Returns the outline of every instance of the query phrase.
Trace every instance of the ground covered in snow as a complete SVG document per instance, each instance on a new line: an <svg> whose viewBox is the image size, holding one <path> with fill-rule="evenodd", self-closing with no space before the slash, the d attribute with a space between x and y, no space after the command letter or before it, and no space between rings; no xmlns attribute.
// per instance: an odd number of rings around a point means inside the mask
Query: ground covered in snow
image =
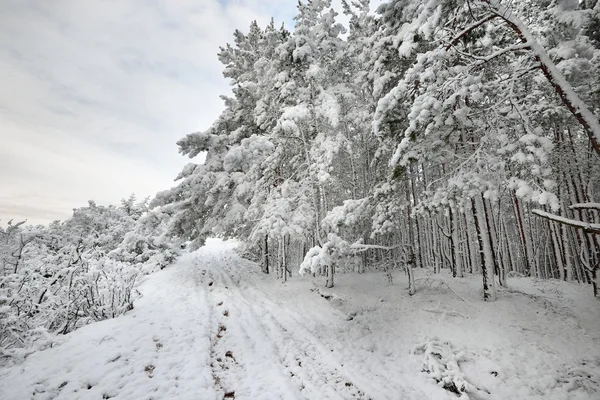
<svg viewBox="0 0 600 400"><path fill-rule="evenodd" d="M0 399L271 399L456 399L462 391L465 399L600 399L600 303L592 297L589 287L561 282L514 278L509 280L510 289L500 290L497 303L482 303L479 277L456 279L417 269L417 294L408 297L405 276L398 270L391 286L382 273L336 275L336 288L324 290L321 278L293 278L284 285L260 273L256 265L240 258L229 244L213 240L208 247L182 257L175 265L149 277L139 288L142 296L135 302L135 309L118 318L89 325L66 336L58 346L31 355L21 364L0 366Z"/></svg>

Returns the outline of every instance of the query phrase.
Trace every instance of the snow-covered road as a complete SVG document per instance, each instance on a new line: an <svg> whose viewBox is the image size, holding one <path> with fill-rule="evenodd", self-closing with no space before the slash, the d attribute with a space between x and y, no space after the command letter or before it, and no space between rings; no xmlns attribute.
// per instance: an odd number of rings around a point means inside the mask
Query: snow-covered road
<svg viewBox="0 0 600 400"><path fill-rule="evenodd" d="M308 279L295 278L283 285L260 273L257 265L239 257L231 244L212 240L209 246L183 257L174 265L147 278L140 287L141 295L131 312L114 319L88 325L62 338L62 344L30 356L22 364L0 367L0 400L48 399L274 399L456 399L456 395L441 388L423 369L423 356L410 353L416 345L437 336L466 351L467 356L461 367L478 389L469 394L471 399L539 398L566 399L593 399L600 380L598 313L593 300L586 307L585 296L572 304L587 308L579 312L563 309L580 288L562 283L551 293L557 293L558 302L535 293L530 280L518 281L524 292L506 292L496 304L480 303L476 290L478 279L451 280L455 293L445 290L444 276L421 275L418 294L408 297L403 282L395 286L385 285L383 274L340 275L336 289L328 291ZM453 309L451 316L431 312L443 309Z"/></svg>
<svg viewBox="0 0 600 400"><path fill-rule="evenodd" d="M200 269L202 283L209 292L209 304L214 307L213 338L211 349L211 364L217 391L239 398L253 399L264 398L282 399L319 398L336 399L369 398L343 373L343 367L320 341L318 337L311 333L302 322L303 317L283 308L269 298L271 293L260 292L258 279L254 275L254 265L221 253L210 253L202 260L207 269Z"/></svg>
<svg viewBox="0 0 600 400"><path fill-rule="evenodd" d="M206 303L211 309L211 360L210 364L217 398L256 399L360 399L380 398L417 399L429 398L426 394L398 376L377 373L359 363L355 365L344 365L341 360L348 344L340 348L341 334L348 322L346 315L323 303L323 298L309 291L290 302L289 294L260 273L255 264L242 259L232 251L222 247L213 245L202 252L187 268L195 277L198 292L206 293ZM306 312L305 306L312 307L312 312Z"/></svg>
<svg viewBox="0 0 600 400"><path fill-rule="evenodd" d="M329 335L336 322L345 321L345 315L332 309L304 315L279 303L277 299L281 294L273 283L260 274L256 265L240 258L228 244L216 242L198 252L183 256L177 264L148 278L141 287L142 297L136 301L134 310L119 318L89 325L67 336L65 343L30 356L23 364L10 367L0 372L0 399L7 399L211 399L321 399L428 398L421 391L414 388L407 390L397 385L402 379L364 373L370 368L342 364L331 344L341 338L332 337L331 343L322 339ZM330 329L322 329L328 318L332 318ZM320 307L322 298L313 295ZM318 314L320 321L308 320Z"/></svg>

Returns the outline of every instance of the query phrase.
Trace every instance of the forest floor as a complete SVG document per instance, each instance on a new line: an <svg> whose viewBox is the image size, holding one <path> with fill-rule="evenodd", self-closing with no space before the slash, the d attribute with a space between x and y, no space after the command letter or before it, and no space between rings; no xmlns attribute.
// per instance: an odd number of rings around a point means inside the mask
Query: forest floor
<svg viewBox="0 0 600 400"><path fill-rule="evenodd" d="M88 325L64 337L59 345L33 354L20 364L0 366L0 399L250 399L455 399L460 396L450 390L466 388L465 399L600 399L600 302L592 297L589 286L517 277L508 280L510 289L499 290L497 302L481 302L480 276L453 279L445 273L434 275L427 270L416 270L417 294L409 297L404 273L396 271L392 286L381 272L336 275L336 288L324 289L322 279L294 277L284 285L261 273L257 265L240 258L228 242L211 241L207 247L181 257L176 264L147 278L139 287L140 295L133 310L120 317Z"/></svg>

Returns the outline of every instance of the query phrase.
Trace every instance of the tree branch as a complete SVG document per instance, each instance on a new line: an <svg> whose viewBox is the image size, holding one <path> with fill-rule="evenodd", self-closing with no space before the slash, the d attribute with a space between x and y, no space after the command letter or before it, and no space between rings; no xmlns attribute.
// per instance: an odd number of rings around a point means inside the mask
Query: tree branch
<svg viewBox="0 0 600 400"><path fill-rule="evenodd" d="M455 36L449 43L446 48L446 50L453 46L462 38L466 35L473 30L497 17L497 15L492 13L488 15L482 19L476 22L464 29Z"/></svg>
<svg viewBox="0 0 600 400"><path fill-rule="evenodd" d="M392 250L393 250L400 247L409 247L412 245L408 244L401 243L391 246L372 245L355 243L350 246L350 248L359 250L360 251L365 251L371 249Z"/></svg>
<svg viewBox="0 0 600 400"><path fill-rule="evenodd" d="M579 203L573 204L568 208L571 209L585 209L589 210L600 211L600 203L594 203L588 202L590 203Z"/></svg>
<svg viewBox="0 0 600 400"><path fill-rule="evenodd" d="M600 224L589 223L571 219L555 215L541 210L536 209L531 212L536 215L548 219L552 221L571 226L578 229L582 229L585 233L596 234L600 234Z"/></svg>
<svg viewBox="0 0 600 400"><path fill-rule="evenodd" d="M598 156L600 156L600 123L595 116L580 99L563 75L552 61L544 49L535 39L524 23L514 14L510 8L501 4L499 0L478 0L481 2L488 5L490 11L505 21L523 43L529 43L535 59L540 65L543 74L559 96L564 106L568 109L581 125L589 137L592 147Z"/></svg>

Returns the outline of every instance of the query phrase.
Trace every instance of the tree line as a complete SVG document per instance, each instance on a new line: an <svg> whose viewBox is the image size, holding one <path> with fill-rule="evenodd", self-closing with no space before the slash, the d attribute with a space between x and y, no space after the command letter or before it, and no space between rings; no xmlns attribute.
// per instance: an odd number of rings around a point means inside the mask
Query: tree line
<svg viewBox="0 0 600 400"><path fill-rule="evenodd" d="M597 119L600 105L600 4L596 1L532 0L517 2L494 0L392 0L371 11L368 0L343 1L343 12L350 22L347 29L339 23L329 0L300 1L293 31L272 22L264 28L253 22L246 33L234 32L234 42L221 48L218 55L231 86L231 95L222 96L226 108L207 131L191 133L177 143L181 153L191 158L205 152L206 162L188 164L177 177L177 186L159 193L149 206L171 214L167 233L200 247L208 236L236 237L244 242L248 253L260 260L265 272L275 272L283 281L299 268L300 272L327 275L327 286L333 286L336 268L363 272L366 268L406 266L411 292L415 290L412 268L431 267L437 272L448 270L457 278L471 273L482 275L484 299L495 300L497 285L504 286L511 275L570 280L591 284L598 297L598 271L600 264L598 205L594 202L600 189L600 126Z"/></svg>

